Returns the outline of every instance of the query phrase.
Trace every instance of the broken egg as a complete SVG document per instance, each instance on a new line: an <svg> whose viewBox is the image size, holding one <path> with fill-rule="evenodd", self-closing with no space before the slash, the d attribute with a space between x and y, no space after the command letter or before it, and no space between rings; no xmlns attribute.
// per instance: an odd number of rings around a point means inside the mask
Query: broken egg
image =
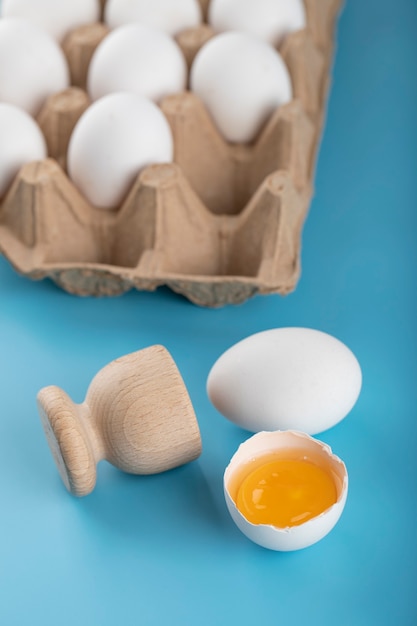
<svg viewBox="0 0 417 626"><path fill-rule="evenodd" d="M219 412L239 426L250 431L295 429L311 434L317 434L339 423L352 409L359 395L362 382L361 368L355 356L347 346L331 335L315 329L290 327L268 330L255 334L237 343L220 356L210 371L207 382L207 391L210 399Z"/></svg>
<svg viewBox="0 0 417 626"><path fill-rule="evenodd" d="M348 490L348 475L344 462L334 454L329 446L303 433L295 431L259 432L241 445L232 458L224 474L224 493L228 510L237 527L251 540L261 546L275 551L291 551L305 548L319 541L330 532L338 521L345 506Z"/></svg>

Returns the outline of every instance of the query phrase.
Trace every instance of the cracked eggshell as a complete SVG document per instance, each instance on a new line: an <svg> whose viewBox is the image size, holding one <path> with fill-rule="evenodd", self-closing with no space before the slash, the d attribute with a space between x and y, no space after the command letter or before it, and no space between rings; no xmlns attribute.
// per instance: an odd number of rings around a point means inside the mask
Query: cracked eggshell
<svg viewBox="0 0 417 626"><path fill-rule="evenodd" d="M210 399L219 412L242 428L250 431L295 429L311 434L317 434L335 425L347 415L355 404L360 392L362 381L361 368L355 356L347 346L334 337L321 331L305 328L290 327L269 330L255 334L234 345L222 355L213 366L208 376L207 391Z"/></svg>
<svg viewBox="0 0 417 626"><path fill-rule="evenodd" d="M224 494L228 510L233 520L242 533L255 543L265 548L277 551L292 551L302 549L314 544L324 537L334 528L342 513L346 502L348 490L348 473L342 460L334 454L329 446L303 433L295 431L277 431L273 432L260 432L241 444L225 471L224 478ZM295 448L305 450L307 456L312 457L330 471L335 482L337 493L337 499L336 503L319 515L300 525L284 528L268 525L251 523L242 514L237 507L232 496L234 479L244 465L259 457L290 448Z"/></svg>

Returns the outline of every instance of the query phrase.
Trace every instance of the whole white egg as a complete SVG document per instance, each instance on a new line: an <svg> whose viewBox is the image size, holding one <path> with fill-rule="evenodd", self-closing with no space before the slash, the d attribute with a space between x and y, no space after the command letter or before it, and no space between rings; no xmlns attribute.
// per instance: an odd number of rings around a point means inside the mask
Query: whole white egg
<svg viewBox="0 0 417 626"><path fill-rule="evenodd" d="M106 4L104 17L105 21L112 29L127 23L138 22L160 29L171 35L175 35L185 29L197 26L201 23L202 19L201 9L198 0L152 0L152 3L148 0L108 0Z"/></svg>
<svg viewBox="0 0 417 626"><path fill-rule="evenodd" d="M165 96L181 91L185 88L187 77L187 69L185 60L181 50L174 40L164 32L136 23L122 26L116 29L106 36L96 49L90 63L87 80L87 89L90 97L94 100L112 92L123 91L140 94L153 100L158 101Z"/></svg>
<svg viewBox="0 0 417 626"><path fill-rule="evenodd" d="M2 5L2 15L5 17L17 17L26 19L45 30L56 40L61 41L69 31L81 25L99 21L101 10L99 0L3 0Z"/></svg>
<svg viewBox="0 0 417 626"><path fill-rule="evenodd" d="M106 96L94 103L86 110L77 123L70 138L67 161L69 176L84 195L94 206L105 209L118 208L141 169L150 164L170 162L173 157L173 142L170 127L161 110L151 101L137 94L115 93Z"/></svg>
<svg viewBox="0 0 417 626"><path fill-rule="evenodd" d="M39 127L32 117L23 110L11 104L0 102L0 198L6 193L10 185L22 166L26 163L45 159L47 155L47 149L45 140Z"/></svg>
<svg viewBox="0 0 417 626"><path fill-rule="evenodd" d="M22 108L34 116L38 113L45 100L54 93L66 89L69 85L69 71L65 57L60 47L50 35L25 19L11 18L0 19L0 101L11 103Z"/></svg>
<svg viewBox="0 0 417 626"><path fill-rule="evenodd" d="M232 32L219 35L208 41L197 54L191 69L190 82L191 88L202 100L224 138L229 142L248 143L255 139L263 126L277 108L292 99L292 88L289 73L280 55L272 46L248 34Z"/></svg>
<svg viewBox="0 0 417 626"><path fill-rule="evenodd" d="M213 366L208 376L207 389L210 399L219 412L239 426L252 432L294 429L315 434L332 427L346 416L355 404L360 392L362 381L361 369L355 356L347 346L334 337L321 331L305 328L289 327L260 332L241 341L226 351Z"/></svg>
<svg viewBox="0 0 417 626"><path fill-rule="evenodd" d="M286 35L294 31L304 28L306 24L306 15L303 0L211 0L209 7L208 21L215 31L219 32L230 31L237 31L249 33L260 38L274 46L278 46Z"/></svg>

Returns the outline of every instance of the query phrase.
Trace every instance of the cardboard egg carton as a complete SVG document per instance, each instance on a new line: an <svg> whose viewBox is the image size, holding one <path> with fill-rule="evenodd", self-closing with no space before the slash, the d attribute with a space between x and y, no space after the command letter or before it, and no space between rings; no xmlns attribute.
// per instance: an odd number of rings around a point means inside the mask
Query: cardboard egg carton
<svg viewBox="0 0 417 626"><path fill-rule="evenodd" d="M80 295L118 295L130 289L153 290L163 284L199 305L214 306L242 302L255 294L287 293L295 288L300 272L300 244L302 228L312 195L315 163L325 110L333 48L334 25L342 0L305 0L308 20L307 28L287 36L280 50L292 77L294 100L277 110L254 143L249 145L229 145L220 135L200 100L190 92L170 96L160 103L173 131L175 150L174 163L150 166L139 174L122 205L116 211L102 211L89 204L66 175L66 151L72 128L90 102L84 90L88 64L94 49L107 33L107 27L102 23L85 26L73 31L62 45L69 61L73 87L49 98L37 119L46 136L50 159L23 166L0 206L0 249L17 271L33 279L48 277L68 292ZM177 39L190 65L198 50L213 34L209 26L205 24L180 34ZM208 0L201 0L203 10L207 10Z"/></svg>

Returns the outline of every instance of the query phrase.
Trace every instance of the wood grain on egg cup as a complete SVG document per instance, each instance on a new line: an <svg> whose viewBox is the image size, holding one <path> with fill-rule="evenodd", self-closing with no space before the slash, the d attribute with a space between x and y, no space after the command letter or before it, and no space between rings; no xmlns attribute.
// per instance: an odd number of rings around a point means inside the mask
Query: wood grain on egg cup
<svg viewBox="0 0 417 626"><path fill-rule="evenodd" d="M301 232L313 192L315 163L324 118L332 56L335 21L341 4L341 0L306 0L307 28L289 35L281 46L280 51L289 69L293 84L294 100L276 111L252 145L229 145L220 135L203 105L195 95L187 92L166 98L160 104L171 126L175 147L174 164L150 166L140 173L120 207L113 212L101 211L90 205L68 178L65 171L65 155L71 131L90 101L84 90L87 66L92 53L107 31L103 24L84 26L69 35L63 45L70 64L73 87L50 98L39 115L38 120L46 136L51 159L23 167L0 206L0 249L17 271L33 279L49 277L68 292L81 295L115 295L133 288L153 290L163 283L199 305L214 306L241 302L258 293L288 293L296 287L300 272L300 246ZM189 65L198 50L213 34L207 24L180 34L177 38Z"/></svg>
<svg viewBox="0 0 417 626"><path fill-rule="evenodd" d="M163 346L153 346L114 360L97 373L89 387L83 404L75 404L63 390L55 386L44 387L39 393L37 400L41 419L50 448L64 484L71 493L77 496L85 496L93 490L96 482L96 467L98 462L105 459L124 472L143 475L158 473L177 467L196 459L201 454L201 438L193 407L182 378L171 356Z"/></svg>

